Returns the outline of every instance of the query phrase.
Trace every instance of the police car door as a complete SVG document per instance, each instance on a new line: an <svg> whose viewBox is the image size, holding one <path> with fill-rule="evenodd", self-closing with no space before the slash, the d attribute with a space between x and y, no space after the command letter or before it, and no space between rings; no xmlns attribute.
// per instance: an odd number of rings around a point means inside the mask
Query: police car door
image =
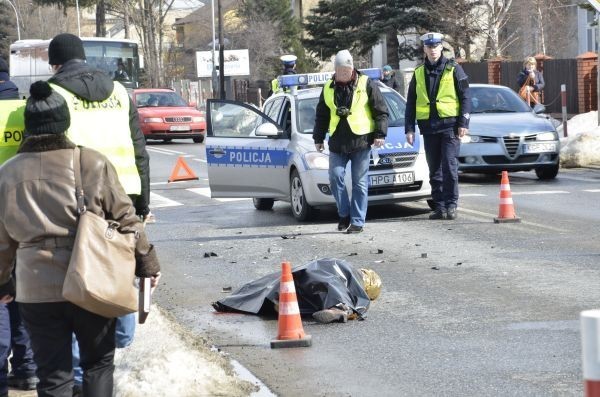
<svg viewBox="0 0 600 397"><path fill-rule="evenodd" d="M235 101L210 99L207 103L207 124L206 153L209 182L212 197L237 197L285 199L289 193L289 168L290 152L288 151L289 137L277 122L283 110L284 96L269 102L269 117L251 105Z"/></svg>

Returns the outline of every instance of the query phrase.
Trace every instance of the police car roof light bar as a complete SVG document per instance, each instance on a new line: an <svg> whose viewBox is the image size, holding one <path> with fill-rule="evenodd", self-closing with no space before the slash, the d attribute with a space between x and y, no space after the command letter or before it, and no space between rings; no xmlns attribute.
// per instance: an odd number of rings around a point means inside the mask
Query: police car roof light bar
<svg viewBox="0 0 600 397"><path fill-rule="evenodd" d="M282 75L278 77L280 87L306 86L311 85L324 85L333 76L333 72L324 72L320 73L301 74L291 75ZM381 69L377 68L370 68L368 69L360 69L359 71L363 74L374 80L377 80L381 78Z"/></svg>

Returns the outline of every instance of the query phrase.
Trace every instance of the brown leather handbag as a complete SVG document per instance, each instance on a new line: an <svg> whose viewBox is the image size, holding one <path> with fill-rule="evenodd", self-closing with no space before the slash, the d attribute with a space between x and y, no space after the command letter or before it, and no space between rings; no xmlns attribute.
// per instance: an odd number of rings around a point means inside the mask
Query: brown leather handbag
<svg viewBox="0 0 600 397"><path fill-rule="evenodd" d="M107 220L91 212L86 210L84 193L81 180L80 151L78 146L74 151L74 164L78 213L78 223L74 245L63 287L62 295L65 299L78 306L96 314L109 318L119 317L126 314L136 312L138 308L137 290L134 284L135 280L135 245L138 237L137 233L124 233L119 230L119 223L111 220Z"/></svg>
<svg viewBox="0 0 600 397"><path fill-rule="evenodd" d="M522 86L519 91L519 95L530 107L532 104L539 104L540 102L539 96L539 92L534 92L527 89L530 85L532 88L535 83L533 79L529 75L525 82Z"/></svg>

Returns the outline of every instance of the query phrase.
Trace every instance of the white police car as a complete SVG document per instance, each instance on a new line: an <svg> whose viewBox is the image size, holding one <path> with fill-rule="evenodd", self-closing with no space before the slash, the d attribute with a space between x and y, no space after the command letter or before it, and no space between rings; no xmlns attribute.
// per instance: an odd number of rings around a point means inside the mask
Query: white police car
<svg viewBox="0 0 600 397"><path fill-rule="evenodd" d="M322 87L296 90L295 86L323 84L331 77L332 73L316 73L312 74L279 76L281 87L290 87L289 92L275 94L265 102L262 112L251 105L236 101L212 99L207 103L207 126L206 151L210 189L214 198L253 198L255 207L260 210L271 210L275 200L291 202L292 212L297 221L310 220L318 207L336 205L329 186L328 169L329 157L327 148L323 153L316 151L312 136L316 108ZM384 147L378 150L369 170L369 204L419 200L430 196L427 167L421 138L418 133L413 146L407 144L404 131L405 100L395 91L379 84L389 110L389 128ZM373 78L379 78L380 69L369 69L362 72ZM347 171L347 186L351 188L350 171Z"/></svg>

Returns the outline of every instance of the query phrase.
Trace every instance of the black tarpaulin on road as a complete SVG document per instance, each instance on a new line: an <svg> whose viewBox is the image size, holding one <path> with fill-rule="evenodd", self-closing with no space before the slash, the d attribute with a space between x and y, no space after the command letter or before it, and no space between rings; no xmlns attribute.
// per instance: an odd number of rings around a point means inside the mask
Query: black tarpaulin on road
<svg viewBox="0 0 600 397"><path fill-rule="evenodd" d="M317 311L330 308L343 303L356 312L361 317L365 314L370 304L370 300L363 287L362 277L360 271L356 270L345 260L333 258L322 258L297 267L292 270L301 315L310 315ZM222 312L240 311L245 313L266 315L275 313L275 306L278 302L279 297L280 271L268 275L244 285L229 296L212 304L215 310Z"/></svg>

